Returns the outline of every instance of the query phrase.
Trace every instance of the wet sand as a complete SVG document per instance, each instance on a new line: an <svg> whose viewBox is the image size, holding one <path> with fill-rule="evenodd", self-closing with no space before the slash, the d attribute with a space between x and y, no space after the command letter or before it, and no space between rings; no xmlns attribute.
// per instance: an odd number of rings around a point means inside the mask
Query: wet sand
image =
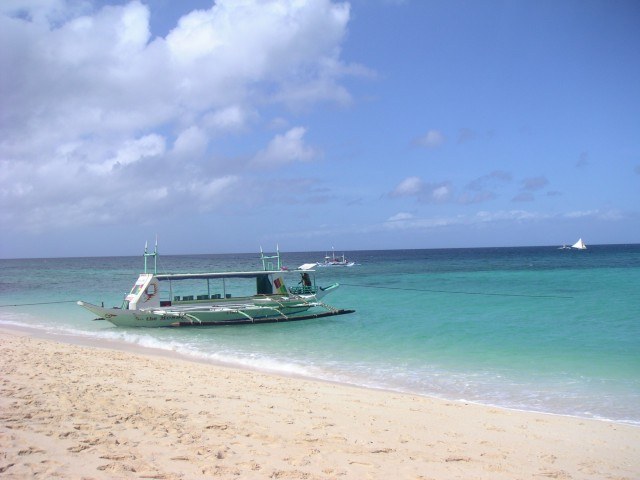
<svg viewBox="0 0 640 480"><path fill-rule="evenodd" d="M542 478L581 479L640 479L640 427L601 421L522 412L248 371L147 354L62 343L7 329L0 331L0 477L13 479L34 478L151 478L160 479L221 478L364 479L368 478L429 479L523 479Z"/></svg>

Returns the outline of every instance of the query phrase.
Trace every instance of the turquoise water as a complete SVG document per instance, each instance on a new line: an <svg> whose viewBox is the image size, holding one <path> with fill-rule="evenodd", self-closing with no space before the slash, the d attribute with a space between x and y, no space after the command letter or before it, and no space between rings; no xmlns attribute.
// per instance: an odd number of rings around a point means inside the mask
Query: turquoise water
<svg viewBox="0 0 640 480"><path fill-rule="evenodd" d="M347 257L359 264L351 268L318 268L318 284L342 283L325 301L335 307L356 309L355 314L301 322L192 329L124 329L93 321L90 313L72 303L79 299L108 306L119 305L141 271L142 257L85 258L26 260L0 260L0 324L34 328L62 338L78 338L125 343L173 351L192 358L322 379L519 409L606 419L640 425L640 245L590 246L588 251L566 251L551 247L347 252ZM260 268L258 255L160 256L159 271L166 272L245 270ZM283 254L284 264L290 267L323 259L325 252ZM14 305L32 302L65 302L42 305Z"/></svg>

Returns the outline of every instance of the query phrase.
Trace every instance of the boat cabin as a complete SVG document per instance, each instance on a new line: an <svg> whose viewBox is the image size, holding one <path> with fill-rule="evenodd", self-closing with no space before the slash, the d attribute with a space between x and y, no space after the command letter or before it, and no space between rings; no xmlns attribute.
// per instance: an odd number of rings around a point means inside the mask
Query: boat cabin
<svg viewBox="0 0 640 480"><path fill-rule="evenodd" d="M131 310L171 306L186 303L235 301L234 299L259 296L278 295L293 295L314 294L318 291L313 274L313 270L303 269L288 271L271 271L177 274L158 274L144 273L139 276L129 294L125 298L121 308ZM283 278L284 274L298 274L300 279L298 285L288 288Z"/></svg>

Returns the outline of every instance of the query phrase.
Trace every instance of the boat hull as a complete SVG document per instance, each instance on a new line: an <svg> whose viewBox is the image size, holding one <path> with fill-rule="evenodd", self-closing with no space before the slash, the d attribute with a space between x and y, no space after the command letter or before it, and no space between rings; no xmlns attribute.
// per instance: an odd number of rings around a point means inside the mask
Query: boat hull
<svg viewBox="0 0 640 480"><path fill-rule="evenodd" d="M206 326L244 324L267 323L304 320L348 313L353 311L330 309L324 312L312 313L306 312L315 307L327 307L317 302L315 298L311 299L284 297L286 298L265 298L255 299L249 303L199 304L183 305L172 307L135 310L129 310L116 308L106 308L80 301L77 303L98 316L98 319L105 320L119 327L138 327L155 328L185 326Z"/></svg>

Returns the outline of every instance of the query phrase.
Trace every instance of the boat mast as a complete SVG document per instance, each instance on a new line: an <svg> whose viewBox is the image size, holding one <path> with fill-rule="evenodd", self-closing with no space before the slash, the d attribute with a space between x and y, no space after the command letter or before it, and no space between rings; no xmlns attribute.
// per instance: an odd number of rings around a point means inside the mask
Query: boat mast
<svg viewBox="0 0 640 480"><path fill-rule="evenodd" d="M277 270L281 270L280 257L279 249L279 245L277 243L276 250L276 254L268 256L264 254L262 247L260 246L261 259L262 261L264 271L270 271L274 270L272 262L267 262L267 260L273 259L277 259Z"/></svg>
<svg viewBox="0 0 640 480"><path fill-rule="evenodd" d="M144 272L146 275L147 271L147 257L154 257L154 274L157 274L157 260L158 248L158 244L157 235L156 237L155 246L153 254L148 252L148 247L147 242L145 242L144 261Z"/></svg>

